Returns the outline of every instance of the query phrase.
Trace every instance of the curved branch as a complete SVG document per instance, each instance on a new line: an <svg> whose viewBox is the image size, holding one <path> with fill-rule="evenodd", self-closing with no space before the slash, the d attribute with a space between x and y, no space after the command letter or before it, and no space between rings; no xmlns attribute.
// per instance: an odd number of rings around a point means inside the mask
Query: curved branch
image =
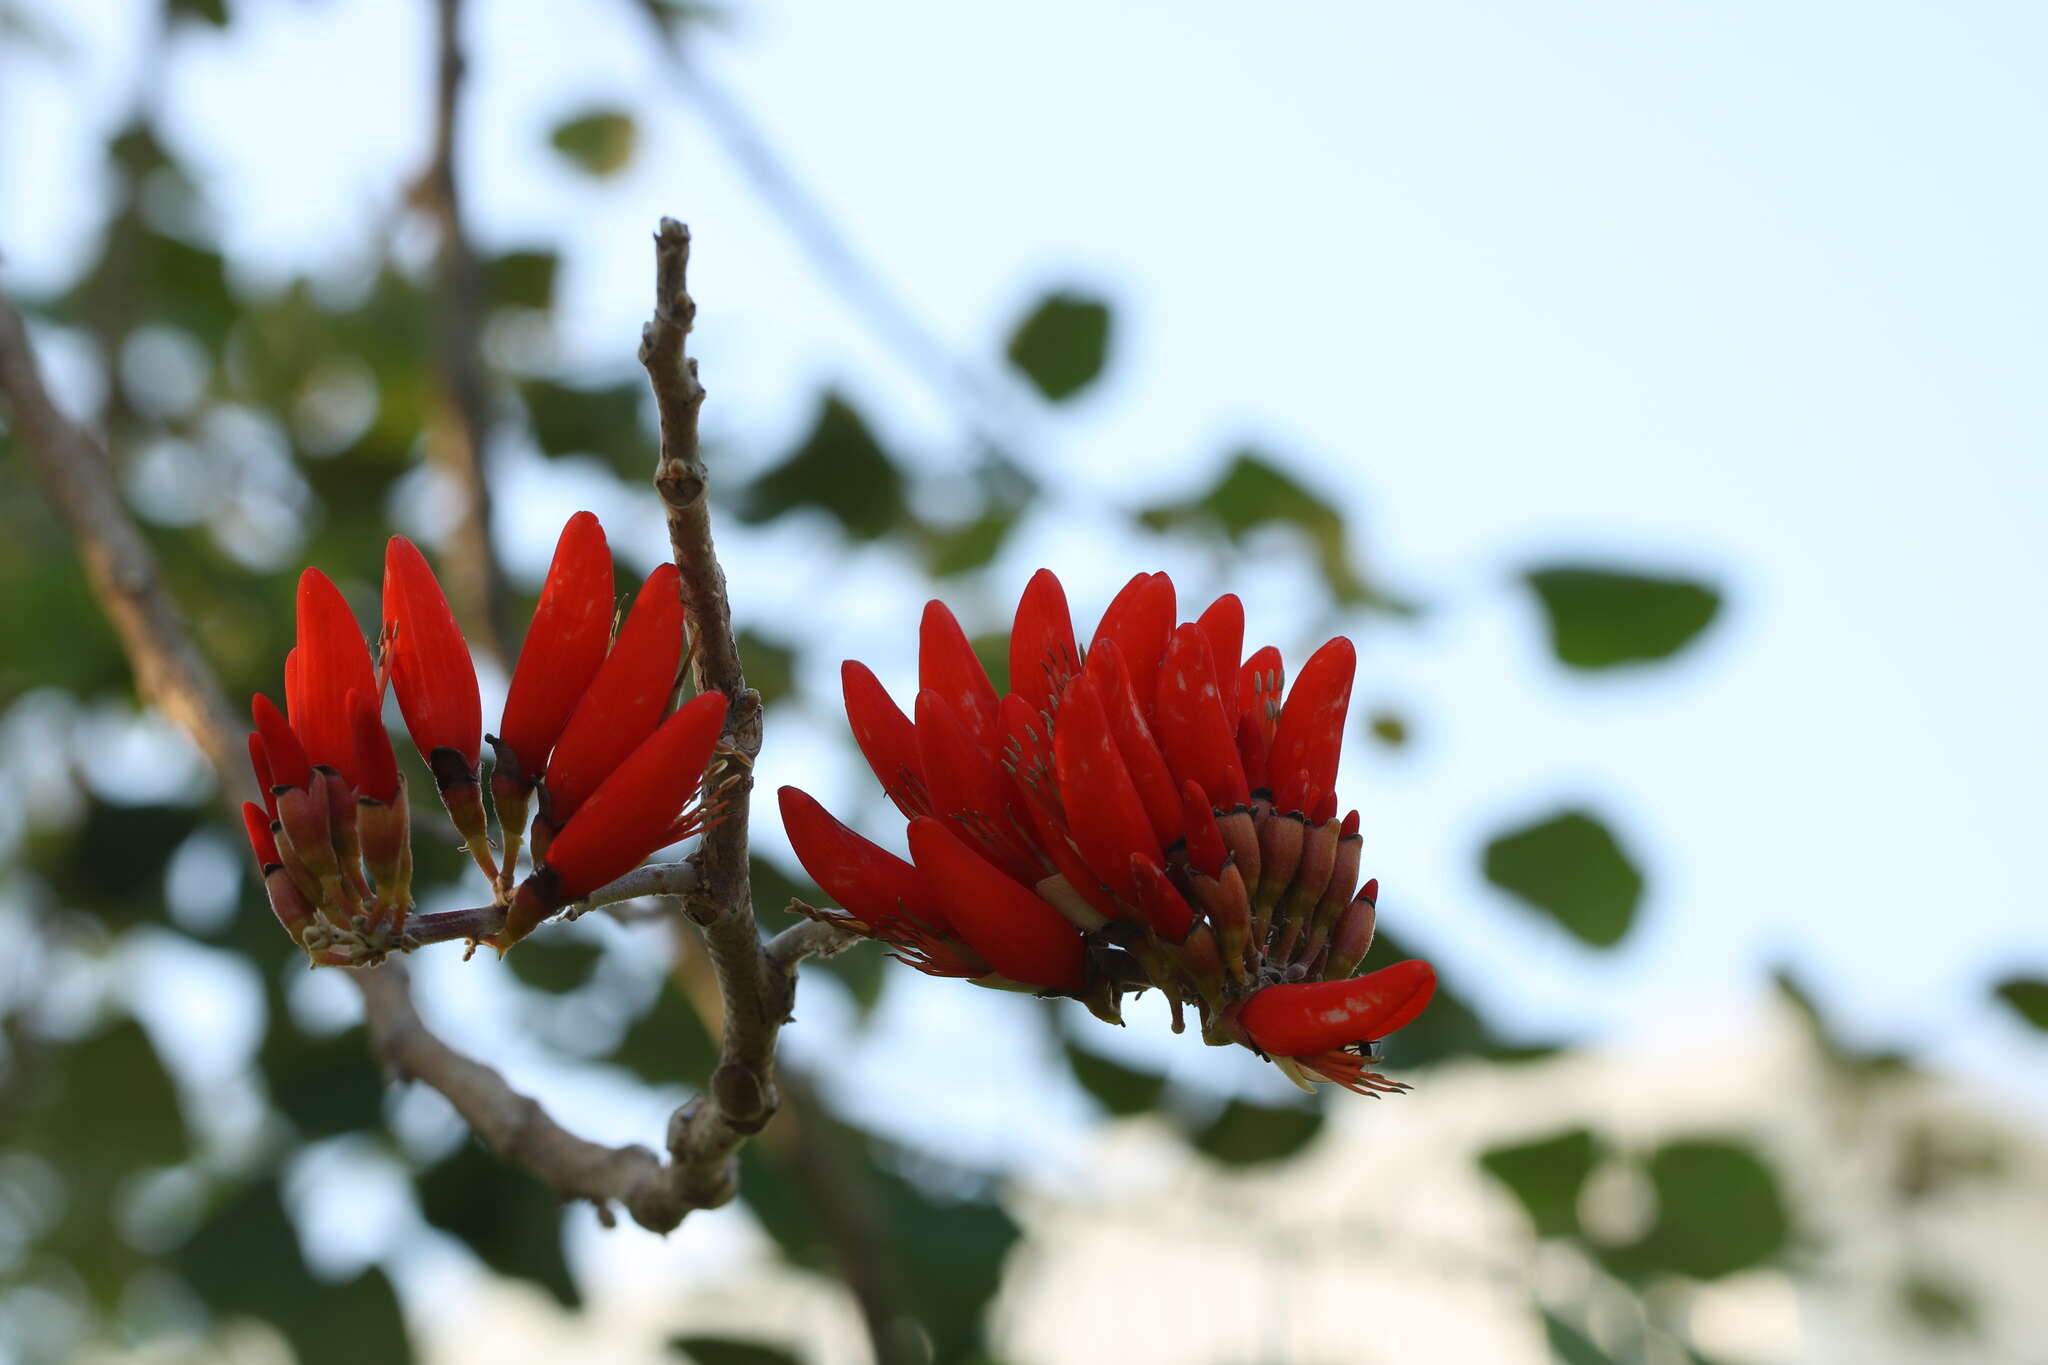
<svg viewBox="0 0 2048 1365"><path fill-rule="evenodd" d="M722 1205L736 1194L735 1152L775 1112L774 1045L793 999L795 966L805 957L841 951L852 939L829 925L805 921L763 944L753 917L746 837L748 774L760 741L759 696L746 688L703 498L704 471L696 439L696 411L703 394L681 349L691 307L682 287L688 237L680 224L664 219L658 255L663 294L641 349L662 407L664 435L660 485L697 637L694 661L699 686L723 689L732 700L727 740L739 772L728 786L728 814L689 862L641 868L597 894L612 900L650 894L683 894L689 915L702 927L727 1010L721 1058L710 1092L677 1110L669 1125L667 1161L643 1146L609 1147L573 1135L490 1067L451 1048L428 1029L411 1001L407 974L399 963L351 971L377 1052L395 1071L439 1089L499 1155L526 1168L565 1198L590 1199L608 1219L611 1201L652 1231L669 1231L692 1209ZM244 763L241 728L162 579L154 554L122 502L104 449L59 410L44 387L21 316L0 297L0 389L9 401L17 443L75 541L103 609L117 627L142 697L186 732L211 763L228 804L254 785Z"/></svg>

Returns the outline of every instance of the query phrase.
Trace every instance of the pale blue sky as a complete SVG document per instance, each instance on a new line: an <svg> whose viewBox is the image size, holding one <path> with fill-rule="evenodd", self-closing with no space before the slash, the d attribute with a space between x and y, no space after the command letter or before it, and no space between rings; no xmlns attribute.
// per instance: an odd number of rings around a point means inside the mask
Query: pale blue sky
<svg viewBox="0 0 2048 1365"><path fill-rule="evenodd" d="M2034 876L2044 817L2048 592L2048 196L2039 167L2048 100L2038 76L2048 12L2027 4L1329 4L971 5L879 0L858 6L750 2L697 59L743 101L853 242L935 333L993 382L1003 329L1043 287L1071 282L1108 291L1119 325L1113 372L1072 410L1048 414L1005 389L1059 502L1008 546L989 591L954 605L989 626L1040 563L1064 575L1084 619L1136 568L1172 567L1193 597L1228 585L1291 659L1340 622L1312 618L1305 560L1292 551L1225 585L1204 555L1130 536L1114 509L1200 487L1236 441L1263 442L1351 512L1361 559L1435 609L1413 628L1363 623L1361 701L1401 704L1420 733L1408 754L1357 747L1341 790L1365 811L1369 866L1389 887L1382 916L1515 1028L1598 1037L1708 1029L1757 993L1767 963L1790 957L1852 1030L2048 1106L2048 1050L1984 999L1989 976L2048 965L2048 922ZM829 379L859 396L898 445L936 468L958 459L961 414L845 306L722 154L626 7L509 0L477 6L468 180L476 231L493 246L562 238L565 358L594 372L628 365L649 290L647 231L666 212L695 228L707 424L745 468L774 458ZM261 282L348 262L424 151L427 50L423 7L394 0L238 0L231 34L184 33L163 96L172 142L204 172L227 242ZM84 258L98 205L88 145L133 89L135 3L105 3L52 22L81 36L78 68L0 58L0 246L14 288L52 282ZM871 663L906 696L921 587L913 566L805 526L721 533L743 616ZM1703 644L1673 668L1590 682L1549 665L1516 569L1558 554L1648 564L1722 579L1730 607ZM1570 799L1608 810L1652 875L1645 917L1621 952L1581 951L1481 880L1475 850L1498 827ZM919 1101L1003 1151L1006 1116L1061 1100L1005 1077L964 1084L981 1048L1029 1061L1031 1005L921 981L894 993L882 1033L850 1070L874 1088L946 1073ZM637 163L594 195L540 148L559 116L616 96L648 119ZM762 759L765 784L796 779L885 832L865 781L825 745L834 715L785 716ZM515 557L536 566L582 483L508 454ZM1235 1085L1265 1082L1156 1025L1092 1040ZM659 520L600 503L615 539L660 554ZM834 1050L822 993L794 1044Z"/></svg>

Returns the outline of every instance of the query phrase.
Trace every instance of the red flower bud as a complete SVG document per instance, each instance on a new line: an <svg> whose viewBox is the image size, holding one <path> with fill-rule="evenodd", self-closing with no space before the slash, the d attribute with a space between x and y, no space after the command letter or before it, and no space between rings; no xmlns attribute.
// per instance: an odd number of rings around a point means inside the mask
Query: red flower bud
<svg viewBox="0 0 2048 1365"><path fill-rule="evenodd" d="M1089 646L1091 652L1104 641L1115 641L1133 677L1149 677L1159 670L1175 622L1176 594L1169 575L1141 573L1133 577L1108 605Z"/></svg>
<svg viewBox="0 0 2048 1365"><path fill-rule="evenodd" d="M1198 626L1184 625L1173 631L1154 685L1153 711L1154 731L1173 774L1182 781L1197 781L1216 805L1226 809L1245 803L1250 792L1234 739L1235 732L1207 640Z"/></svg>
<svg viewBox="0 0 2048 1365"><path fill-rule="evenodd" d="M1086 984L1085 955L1081 935L1057 910L1002 872L935 818L914 819L908 830L913 862L935 892L947 919L963 939L1003 977L1048 991L1072 992Z"/></svg>
<svg viewBox="0 0 2048 1365"><path fill-rule="evenodd" d="M657 728L673 691L682 655L684 615L677 568L665 562L649 573L615 642L558 738L546 769L547 815L558 828L572 817L607 778Z"/></svg>
<svg viewBox="0 0 2048 1365"><path fill-rule="evenodd" d="M1239 1019L1254 1043L1264 1052L1277 1057L1303 1057L1336 1050L1355 1043L1376 1040L1394 1032L1420 1014L1435 991L1436 979L1430 963L1410 960L1352 979L1268 986L1252 995L1245 1003Z"/></svg>
<svg viewBox="0 0 2048 1365"><path fill-rule="evenodd" d="M1068 680L1082 671L1067 600L1062 586L1050 571L1041 568L1033 575L1019 601L1010 640L1009 654L1011 687L1034 712L1050 711Z"/></svg>
<svg viewBox="0 0 2048 1365"><path fill-rule="evenodd" d="M1235 678L1240 665L1245 619L1242 601L1234 594L1225 593L1198 617L1197 623L1210 647L1218 678Z"/></svg>
<svg viewBox="0 0 2048 1365"><path fill-rule="evenodd" d="M339 589L319 569L307 568L299 578L296 602L297 645L286 660L286 692L290 719L311 764L332 766L353 780L354 740L346 709L346 696L352 689L378 696L374 667L359 623Z"/></svg>
<svg viewBox="0 0 2048 1365"><path fill-rule="evenodd" d="M786 785L777 794L789 842L808 875L842 908L886 935L906 918L941 936L951 931L943 910L914 867L847 828L805 792Z"/></svg>
<svg viewBox="0 0 2048 1365"><path fill-rule="evenodd" d="M527 785L538 779L558 738L604 662L611 638L614 609L613 561L604 531L593 513L578 512L564 525L511 681L496 739L500 766L513 766Z"/></svg>
<svg viewBox="0 0 2048 1365"><path fill-rule="evenodd" d="M267 776L272 782L265 790L267 795L277 787L307 788L311 780L311 766L297 733L266 695L258 694L252 698L252 715L267 762L267 773L259 768L259 779Z"/></svg>
<svg viewBox="0 0 2048 1365"><path fill-rule="evenodd" d="M474 783L480 755L481 729L480 698L473 661L447 599L423 556L408 539L395 535L387 544L383 599L384 619L389 636L387 659L391 682L408 729L420 753L445 789L454 774L444 775L433 759L436 749L453 750ZM357 687L367 695L375 695L374 687ZM354 730L350 730L350 748L353 752Z"/></svg>
<svg viewBox="0 0 2048 1365"><path fill-rule="evenodd" d="M847 660L842 666L842 683L850 728L861 751L889 798L908 819L933 812L914 727L865 664Z"/></svg>
<svg viewBox="0 0 2048 1365"><path fill-rule="evenodd" d="M998 701L990 678L952 612L936 599L926 605L920 628L919 667L919 692L933 692L944 699L975 744L986 754L994 754L998 730Z"/></svg>
<svg viewBox="0 0 2048 1365"><path fill-rule="evenodd" d="M1304 665L1288 697L1274 733L1269 770L1275 778L1274 800L1277 810L1307 810L1312 795L1334 788L1357 652L1348 639L1339 635L1323 645Z"/></svg>
<svg viewBox="0 0 2048 1365"><path fill-rule="evenodd" d="M1060 790L1074 842L1086 864L1130 906L1137 907L1137 885L1130 870L1133 854L1154 859L1159 851L1146 812L1112 737L1100 694L1092 680L1084 676L1070 682L1063 697L1053 739Z"/></svg>
<svg viewBox="0 0 2048 1365"><path fill-rule="evenodd" d="M396 800L399 776L390 736L382 721L374 694L355 691L348 694L347 707L354 736L356 787L359 797L388 805Z"/></svg>
<svg viewBox="0 0 2048 1365"><path fill-rule="evenodd" d="M670 716L606 777L556 836L548 849L547 864L559 877L559 904L572 903L634 868L660 845L679 814L698 790L723 727L726 711L725 695L716 691L700 694Z"/></svg>

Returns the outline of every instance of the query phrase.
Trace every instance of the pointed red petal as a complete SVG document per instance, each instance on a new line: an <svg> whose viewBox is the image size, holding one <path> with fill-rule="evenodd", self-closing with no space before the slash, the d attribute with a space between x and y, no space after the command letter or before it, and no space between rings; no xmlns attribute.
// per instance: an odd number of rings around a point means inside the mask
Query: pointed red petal
<svg viewBox="0 0 2048 1365"><path fill-rule="evenodd" d="M849 659L842 664L842 683L849 724L858 745L885 792L907 818L932 813L915 728L866 665Z"/></svg>
<svg viewBox="0 0 2048 1365"><path fill-rule="evenodd" d="M1237 683L1237 708L1240 713L1252 716L1260 726L1269 747L1273 736L1280 708L1284 675L1282 659L1277 647L1266 646L1254 653L1240 668Z"/></svg>
<svg viewBox="0 0 2048 1365"><path fill-rule="evenodd" d="M1175 779L1198 782L1213 803L1228 810L1248 800L1249 789L1236 746L1225 702L1206 637L1197 625L1183 625L1174 631L1158 676L1153 715L1154 730Z"/></svg>
<svg viewBox="0 0 2048 1365"><path fill-rule="evenodd" d="M623 760L588 797L548 847L545 862L560 875L559 894L562 904L575 901L631 870L663 843L675 818L699 788L725 721L726 699L721 692L704 692L677 710Z"/></svg>
<svg viewBox="0 0 2048 1365"><path fill-rule="evenodd" d="M1081 934L1057 910L998 869L936 819L920 817L909 826L909 841L914 863L936 893L952 926L999 974L1050 991L1077 991L1085 982L1085 952Z"/></svg>
<svg viewBox="0 0 2048 1365"><path fill-rule="evenodd" d="M1190 865L1207 876L1213 877L1219 875L1227 853L1210 800L1199 784L1189 780L1182 785L1183 815L1187 832L1187 851Z"/></svg>
<svg viewBox="0 0 2048 1365"><path fill-rule="evenodd" d="M979 850L1024 884L1033 884L1043 875L1015 832L1010 815L1010 788L1001 769L973 739L946 699L934 690L920 691L916 705L916 736L934 814L971 839Z"/></svg>
<svg viewBox="0 0 2048 1365"><path fill-rule="evenodd" d="M610 641L615 602L612 556L601 525L592 513L578 511L564 526L514 671L497 733L503 752L512 755L529 781L544 771L549 753L603 663Z"/></svg>
<svg viewBox="0 0 2048 1365"><path fill-rule="evenodd" d="M1236 746L1247 784L1251 790L1270 789L1270 732L1251 711L1239 716Z"/></svg>
<svg viewBox="0 0 2048 1365"><path fill-rule="evenodd" d="M1306 810L1312 798L1334 788L1356 662L1356 652L1349 638L1338 636L1325 643L1304 665L1290 692L1275 731L1269 770L1275 778L1274 803L1279 811Z"/></svg>
<svg viewBox="0 0 2048 1365"><path fill-rule="evenodd" d="M1075 844L1087 864L1130 905L1136 906L1136 885L1129 866L1133 855L1156 860L1160 853L1142 803L1114 743L1100 694L1092 680L1084 676L1071 682L1064 693L1054 736L1056 766L1062 799Z"/></svg>
<svg viewBox="0 0 2048 1365"><path fill-rule="evenodd" d="M662 563L648 575L615 642L557 740L546 769L548 813L557 824L567 820L659 724L674 686L683 650L684 609L681 601L678 570L672 563Z"/></svg>
<svg viewBox="0 0 2048 1365"><path fill-rule="evenodd" d="M1137 855L1131 861L1131 872L1137 888L1139 906L1152 929L1168 942L1178 944L1185 941L1195 922L1194 911L1156 862Z"/></svg>
<svg viewBox="0 0 2048 1365"><path fill-rule="evenodd" d="M955 616L943 603L933 599L925 608L920 629L919 666L919 691L932 691L943 697L978 746L992 754L997 744L998 700L993 685Z"/></svg>
<svg viewBox="0 0 2048 1365"><path fill-rule="evenodd" d="M1032 576L1018 604L1010 642L1010 687L1036 711L1049 711L1066 682L1082 669L1064 588L1050 571L1042 568Z"/></svg>
<svg viewBox="0 0 2048 1365"><path fill-rule="evenodd" d="M266 749L263 743L260 733L252 732L247 737L248 750L251 766L270 818L275 818L275 799L271 789L276 785Z"/></svg>
<svg viewBox="0 0 2048 1365"><path fill-rule="evenodd" d="M353 690L347 700L355 744L357 781L355 785L360 795L388 805L397 800L398 772L392 744L373 695Z"/></svg>
<svg viewBox="0 0 2048 1365"><path fill-rule="evenodd" d="M281 858L273 835L270 828L271 818L264 808L250 802L244 802L241 809L248 838L260 869L266 871L281 864Z"/></svg>
<svg viewBox="0 0 2048 1365"><path fill-rule="evenodd" d="M1269 986L1255 993L1243 1006L1241 1021L1257 1047L1273 1056L1292 1057L1312 1055L1387 1036L1419 1015L1435 991L1435 974L1429 963L1411 959L1354 979Z"/></svg>
<svg viewBox="0 0 2048 1365"><path fill-rule="evenodd" d="M1020 808L1030 828L1033 845L1052 865L1058 874L1076 894L1105 919L1120 919L1126 912L1120 909L1113 894L1082 859L1059 814L1055 811L1026 801Z"/></svg>
<svg viewBox="0 0 2048 1365"><path fill-rule="evenodd" d="M295 644L287 653L284 662L285 713L288 718L306 714L309 709L309 702L303 691L298 665L300 652Z"/></svg>
<svg viewBox="0 0 2048 1365"><path fill-rule="evenodd" d="M1225 593L1204 611L1197 622L1209 644L1219 679L1235 677L1240 665L1245 618L1242 602L1235 594Z"/></svg>
<svg viewBox="0 0 2048 1365"><path fill-rule="evenodd" d="M339 589L319 569L307 568L299 578L296 602L297 644L287 661L287 701L292 726L302 741L309 763L332 766L351 778L354 744L346 712L346 695L351 690L376 691L375 672L361 628Z"/></svg>
<svg viewBox="0 0 2048 1365"><path fill-rule="evenodd" d="M260 735L274 785L305 789L310 786L311 774L310 761L296 732L267 696L258 694L252 698L252 718Z"/></svg>
<svg viewBox="0 0 2048 1365"><path fill-rule="evenodd" d="M1013 692L1003 696L999 710L1002 738L999 761L1028 802L1056 818L1062 813L1055 772L1051 736L1053 727L1039 710L1018 693Z"/></svg>
<svg viewBox="0 0 2048 1365"><path fill-rule="evenodd" d="M1182 838L1184 832L1178 788L1133 689L1118 646L1112 641L1105 641L1089 654L1086 670L1100 694L1116 746L1143 805L1158 849L1168 848Z"/></svg>
<svg viewBox="0 0 2048 1365"><path fill-rule="evenodd" d="M430 759L436 749L453 749L473 772L478 766L481 738L480 696L471 654L439 583L419 550L403 536L393 536L387 545L384 584L384 621L391 632L388 653L390 679L408 729L423 758ZM373 686L349 688L373 695ZM352 757L355 739L351 728L348 749Z"/></svg>
<svg viewBox="0 0 2048 1365"><path fill-rule="evenodd" d="M1106 640L1115 640L1135 683L1148 678L1159 668L1175 623L1176 601L1173 583L1165 573L1140 574L1128 582L1105 610L1089 649Z"/></svg>
<svg viewBox="0 0 2048 1365"><path fill-rule="evenodd" d="M778 799L788 839L806 873L839 905L864 921L886 932L897 927L906 918L932 932L943 934L951 932L942 908L914 867L843 825L806 793L786 785L778 790Z"/></svg>

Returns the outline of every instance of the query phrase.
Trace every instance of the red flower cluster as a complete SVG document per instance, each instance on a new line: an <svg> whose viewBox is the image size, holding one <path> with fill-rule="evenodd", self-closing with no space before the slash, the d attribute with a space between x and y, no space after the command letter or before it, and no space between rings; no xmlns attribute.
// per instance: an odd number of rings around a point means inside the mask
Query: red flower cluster
<svg viewBox="0 0 2048 1365"><path fill-rule="evenodd" d="M493 747L492 812L482 799L482 709L474 664L446 597L421 553L402 536L387 545L380 667L339 590L319 569L306 568L298 584L296 647L285 657L285 711L260 694L253 699L250 756L266 804L244 803L244 822L274 910L284 927L318 965L360 965L418 944L409 927L412 862L407 790L380 714L387 683L455 827L494 889L495 921L476 925L476 935L505 950L544 919L632 869L652 851L701 829L707 812L695 801L723 726L727 699L711 691L668 713L684 651L684 616L676 568L665 563L648 576L615 643L612 557L598 519L581 511L564 528L516 668ZM537 792L531 875L513 885L527 814ZM493 813L504 845L502 869L494 856L490 825Z"/></svg>
<svg viewBox="0 0 2048 1365"><path fill-rule="evenodd" d="M900 958L931 974L1079 999L1115 1021L1121 994L1154 986L1173 1004L1176 1030L1191 1003L1211 1044L1240 1043L1273 1058L1298 1084L1321 1078L1364 1093L1406 1088L1367 1069L1376 1041L1416 1018L1435 990L1430 964L1409 960L1357 978L1374 933L1377 881L1355 891L1362 843L1357 811L1338 819L1334 786L1355 664L1351 641L1335 637L1310 657L1283 701L1281 656L1269 646L1242 660L1243 604L1226 594L1191 622L1179 623L1174 586L1165 574L1139 574L1113 599L1085 653L1078 648L1063 588L1042 569L1022 595L1009 644L1011 693L999 697L954 616L935 600L923 614L915 711L906 717L864 665L847 661L842 674L852 734L888 795L908 820L908 863L848 829L800 789L780 789L781 813L807 873L844 908L819 917L896 946Z"/></svg>

